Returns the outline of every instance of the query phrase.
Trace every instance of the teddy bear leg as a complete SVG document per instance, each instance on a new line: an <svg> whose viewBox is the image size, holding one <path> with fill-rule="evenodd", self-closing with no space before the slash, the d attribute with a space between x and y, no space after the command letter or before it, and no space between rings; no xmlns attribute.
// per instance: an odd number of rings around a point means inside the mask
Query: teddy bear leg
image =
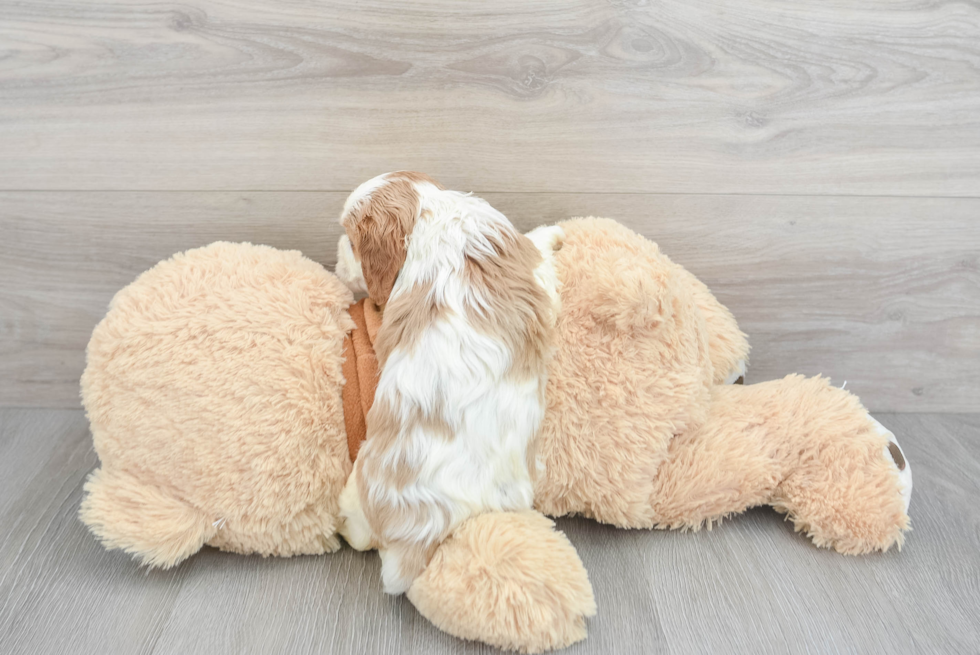
<svg viewBox="0 0 980 655"><path fill-rule="evenodd" d="M893 435L870 417L855 396L829 385L825 379L790 376L784 379L748 386L720 386L713 388L710 417L699 429L673 438L669 456L658 472L652 497L657 527L697 529L754 506L768 504L787 515L798 531L805 531L818 546L831 547L843 553L864 553L901 544L909 522L906 512L911 491L911 471Z"/></svg>
<svg viewBox="0 0 980 655"><path fill-rule="evenodd" d="M854 395L829 385L825 379L816 378L800 382L801 402L809 416L805 424L798 422L795 427L799 446L799 451L789 453L784 463L788 472L770 502L778 511L786 513L798 531L805 532L817 546L832 548L844 554L863 554L875 551L885 551L893 545L901 547L910 524L908 513L912 490L911 468L895 436L869 415Z"/></svg>
<svg viewBox="0 0 980 655"><path fill-rule="evenodd" d="M327 496L280 523L263 516L252 522L243 522L239 516L229 518L218 512L192 506L165 489L146 483L132 474L105 465L92 473L86 482L79 517L108 550L119 549L135 557L144 565L166 569L176 566L206 545L236 553L287 556L333 552L341 547L337 534L336 501Z"/></svg>
<svg viewBox="0 0 980 655"><path fill-rule="evenodd" d="M585 618L595 615L596 608L592 589L581 561L567 538L544 515L528 510L520 512L498 512L483 514L465 521L437 550L423 573L415 579L407 594L420 613L445 632L461 638L479 641L505 649L533 653L565 647L586 638Z"/></svg>
<svg viewBox="0 0 980 655"><path fill-rule="evenodd" d="M143 483L127 473L104 468L94 470L84 485L84 494L79 513L80 519L97 537L108 550L121 549L149 567L171 568L197 552L218 530L209 517L160 489Z"/></svg>

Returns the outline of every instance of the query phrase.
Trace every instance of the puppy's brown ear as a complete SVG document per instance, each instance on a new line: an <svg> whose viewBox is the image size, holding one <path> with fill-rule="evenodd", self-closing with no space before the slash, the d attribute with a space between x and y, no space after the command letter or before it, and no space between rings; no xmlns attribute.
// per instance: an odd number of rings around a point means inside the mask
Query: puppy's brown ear
<svg viewBox="0 0 980 655"><path fill-rule="evenodd" d="M370 297L379 306L386 303L406 258L407 240L418 218L420 207L420 198L411 181L404 179L392 179L373 191L356 218L347 225L350 238L360 257L363 274Z"/></svg>
<svg viewBox="0 0 980 655"><path fill-rule="evenodd" d="M406 243L407 233L397 224L385 225L386 220L370 215L357 227L363 228L360 249L362 270L370 298L379 306L386 304L406 256Z"/></svg>

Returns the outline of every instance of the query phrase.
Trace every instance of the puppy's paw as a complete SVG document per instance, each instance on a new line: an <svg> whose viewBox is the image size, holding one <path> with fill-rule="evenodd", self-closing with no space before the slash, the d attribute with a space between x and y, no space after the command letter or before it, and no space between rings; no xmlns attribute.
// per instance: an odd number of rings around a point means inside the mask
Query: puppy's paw
<svg viewBox="0 0 980 655"><path fill-rule="evenodd" d="M398 595L408 591L417 577L422 574L436 549L437 544L430 543L397 541L388 544L386 548L381 548L380 553L382 561L382 579L385 594Z"/></svg>
<svg viewBox="0 0 980 655"><path fill-rule="evenodd" d="M364 514L361 505L354 472L352 472L339 498L340 510L340 525L338 531L353 548L360 551L372 550L378 547L372 531Z"/></svg>

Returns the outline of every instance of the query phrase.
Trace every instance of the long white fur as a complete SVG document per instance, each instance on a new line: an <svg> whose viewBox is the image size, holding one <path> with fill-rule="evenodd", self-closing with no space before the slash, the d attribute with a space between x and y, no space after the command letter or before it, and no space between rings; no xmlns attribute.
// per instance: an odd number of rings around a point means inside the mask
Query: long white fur
<svg viewBox="0 0 980 655"><path fill-rule="evenodd" d="M345 234L339 239L337 253L337 263L335 269L336 276L354 293L367 294L367 286L363 276L361 265L355 256L348 236Z"/></svg>
<svg viewBox="0 0 980 655"><path fill-rule="evenodd" d="M369 433L357 459L378 457L389 470L403 462L421 469L416 480L399 491L385 479L367 480L369 496L374 503L404 506L446 505L450 513L429 512L427 522L391 525L381 541L373 534L360 506L354 473L341 497L342 533L354 547L368 548L393 538L421 543L438 543L465 519L482 512L528 509L533 505L533 485L525 454L542 421L545 377L518 382L507 378L513 356L504 343L477 330L465 320L469 306L487 308L487 302L465 280L464 271L466 254L492 255L494 249L486 237L510 226L509 220L479 197L440 189L430 184L417 182L422 214L408 239L406 260L391 294L391 301L420 284L431 281L433 292L450 311L448 317L426 328L415 350L397 345L389 356L380 375L375 399L386 398L401 413L403 426L395 447L384 453L376 452ZM557 302L558 284L551 255L564 237L560 227L551 227L532 240L546 257L534 273L552 302ZM381 547L384 591L395 594L407 591L413 581L402 577L399 551ZM452 440L429 434L410 418L418 408L430 416L441 407L441 418L456 432ZM355 267L347 265L344 280L358 283ZM365 192L361 187L351 196L354 203ZM365 185L368 193L378 184L373 180Z"/></svg>

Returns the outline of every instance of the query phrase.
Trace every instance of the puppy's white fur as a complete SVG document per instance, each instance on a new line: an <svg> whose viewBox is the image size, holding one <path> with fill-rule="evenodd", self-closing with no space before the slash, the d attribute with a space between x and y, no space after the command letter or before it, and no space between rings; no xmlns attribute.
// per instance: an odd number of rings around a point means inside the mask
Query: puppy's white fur
<svg viewBox="0 0 980 655"><path fill-rule="evenodd" d="M367 437L341 499L342 533L355 548L380 547L385 592L406 592L419 570L407 561L438 544L466 519L480 512L527 509L533 505L533 471L528 471L528 452L544 415L545 364L532 376L515 375L515 355L505 341L471 323L473 312L491 312L501 305L470 282L466 272L467 258L497 257L501 235L517 234L508 220L482 199L417 181L412 183L418 198L418 215L405 247L405 260L389 297L390 305L424 288L442 312L419 332L412 343L396 343L383 363L372 412L380 405L393 413L398 426L394 439L373 439L372 429L381 422L369 413ZM559 289L552 256L564 237L560 227L538 229L529 236L544 257L532 272L543 294L542 314L552 328ZM354 251L344 236L339 246L338 275L351 286L364 282ZM349 224L351 213L386 184L386 175L361 185L346 203L343 221ZM453 435L434 434L429 420L419 421L421 415L450 428ZM387 314L380 330L386 330Z"/></svg>
<svg viewBox="0 0 980 655"><path fill-rule="evenodd" d="M354 293L367 293L367 288L360 262L354 255L349 238L345 233L338 241L337 256L337 263L335 269L336 276Z"/></svg>

